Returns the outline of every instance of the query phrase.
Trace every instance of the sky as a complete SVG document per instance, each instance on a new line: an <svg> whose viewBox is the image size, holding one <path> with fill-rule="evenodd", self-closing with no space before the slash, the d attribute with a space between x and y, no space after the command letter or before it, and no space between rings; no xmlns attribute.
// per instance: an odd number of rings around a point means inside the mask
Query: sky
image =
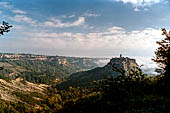
<svg viewBox="0 0 170 113"><path fill-rule="evenodd" d="M153 58L154 52L158 46L156 45L156 41L160 40L164 38L161 34L161 28L170 29L170 4L169 0L0 0L0 21L6 21L14 26L11 31L0 38L0 52L23 53L28 53L48 55L80 56L97 57L106 57L119 56L119 54L123 54L123 56L127 56L144 58Z"/></svg>

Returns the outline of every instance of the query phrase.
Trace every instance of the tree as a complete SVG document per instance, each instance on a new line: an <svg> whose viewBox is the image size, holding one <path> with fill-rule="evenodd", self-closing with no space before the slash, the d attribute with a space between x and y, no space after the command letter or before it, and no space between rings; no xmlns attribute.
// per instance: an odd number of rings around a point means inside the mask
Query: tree
<svg viewBox="0 0 170 113"><path fill-rule="evenodd" d="M0 27L0 36L5 34L3 33L5 32L9 32L11 30L9 30L12 26L13 25L9 25L7 22L3 21L1 26Z"/></svg>
<svg viewBox="0 0 170 113"><path fill-rule="evenodd" d="M8 33L10 30L9 29L14 26L8 24L7 22L3 21L1 26L0 27L0 36L5 34L3 33L6 32ZM3 67L0 67L0 70L3 70Z"/></svg>
<svg viewBox="0 0 170 113"><path fill-rule="evenodd" d="M159 46L157 50L155 52L156 57L152 60L155 61L157 63L160 68L161 69L158 69L162 71L158 71L164 73L164 76L170 78L170 30L168 33L165 28L162 28L162 33L163 31L162 35L165 35L165 38L163 40L155 42L159 45Z"/></svg>

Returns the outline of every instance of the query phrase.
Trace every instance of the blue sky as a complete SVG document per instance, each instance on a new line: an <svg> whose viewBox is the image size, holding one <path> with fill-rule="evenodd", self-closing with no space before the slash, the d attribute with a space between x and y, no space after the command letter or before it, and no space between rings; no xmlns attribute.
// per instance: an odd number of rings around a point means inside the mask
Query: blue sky
<svg viewBox="0 0 170 113"><path fill-rule="evenodd" d="M149 58L154 56L154 52L157 48L156 41L162 39L161 32L160 28L164 27L170 30L170 2L167 0L0 0L0 19L1 21L5 20L14 26L11 30L11 32L1 37L0 46L0 52L25 53L29 53L51 55L79 56L100 57L108 57L117 56L122 53L124 56L145 57Z"/></svg>

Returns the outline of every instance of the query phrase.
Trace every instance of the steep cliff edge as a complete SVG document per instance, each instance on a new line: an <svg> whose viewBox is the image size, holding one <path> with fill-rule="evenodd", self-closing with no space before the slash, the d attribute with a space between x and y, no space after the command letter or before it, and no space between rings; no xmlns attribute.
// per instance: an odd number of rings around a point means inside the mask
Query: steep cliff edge
<svg viewBox="0 0 170 113"><path fill-rule="evenodd" d="M134 70L135 71L139 69L139 68L138 64L137 64L135 59L127 58L129 57L123 58L125 57L121 57L119 58L112 58L110 61L105 67L110 69L115 71L111 71L111 72L115 72L121 71L126 74L127 74L132 70ZM119 75L122 73L119 72L118 76ZM112 75L113 77L115 73L113 73Z"/></svg>
<svg viewBox="0 0 170 113"><path fill-rule="evenodd" d="M57 86L57 87L62 89L70 86L75 87L80 86L85 87L91 84L92 84L93 81L101 80L105 78L103 77L114 77L121 76L121 72L122 73L128 74L131 70L138 70L139 68L138 64L137 64L135 59L127 58L129 57L123 58L125 57L121 57L119 58L112 58L108 64L103 67L98 67L94 69L88 71L78 72L71 75L70 76L67 81L62 83L58 85Z"/></svg>

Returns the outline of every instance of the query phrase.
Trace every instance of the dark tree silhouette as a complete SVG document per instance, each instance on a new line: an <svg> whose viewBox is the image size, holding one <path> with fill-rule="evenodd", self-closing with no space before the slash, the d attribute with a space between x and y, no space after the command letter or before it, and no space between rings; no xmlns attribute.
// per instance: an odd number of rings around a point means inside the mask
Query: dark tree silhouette
<svg viewBox="0 0 170 113"><path fill-rule="evenodd" d="M160 72L164 73L165 76L169 78L170 78L170 74L169 76L170 72L170 30L168 33L167 30L164 28L162 28L162 33L163 31L162 35L165 35L165 38L163 40L155 42L159 45L159 46L157 50L155 52L156 57L152 60L154 61L158 64L160 68L159 70L161 70Z"/></svg>
<svg viewBox="0 0 170 113"><path fill-rule="evenodd" d="M12 26L13 25L9 25L7 22L3 21L1 26L0 27L0 36L5 34L3 33L5 32L9 32L11 30L9 30Z"/></svg>
<svg viewBox="0 0 170 113"><path fill-rule="evenodd" d="M0 27L0 36L4 35L5 31L7 34L9 32L11 27L13 27L13 26L8 24L7 22L3 21L1 26ZM0 70L3 70L3 67L0 67Z"/></svg>

